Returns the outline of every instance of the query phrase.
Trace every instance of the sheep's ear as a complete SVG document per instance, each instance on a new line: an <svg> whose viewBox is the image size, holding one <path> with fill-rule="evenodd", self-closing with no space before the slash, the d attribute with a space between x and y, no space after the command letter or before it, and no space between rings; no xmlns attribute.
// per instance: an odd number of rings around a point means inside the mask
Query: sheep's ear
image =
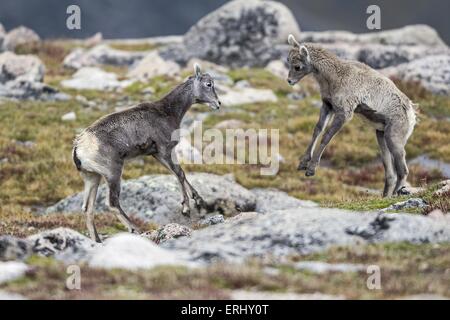
<svg viewBox="0 0 450 320"><path fill-rule="evenodd" d="M194 73L197 78L199 78L201 76L201 72L200 65L197 63L195 63L194 66Z"/></svg>
<svg viewBox="0 0 450 320"><path fill-rule="evenodd" d="M307 50L306 46L302 45L299 50L301 55L305 62L309 63L310 61L310 55L308 49Z"/></svg>
<svg viewBox="0 0 450 320"><path fill-rule="evenodd" d="M291 46L298 47L301 45L296 41L295 37L291 34L289 34L288 38L288 42Z"/></svg>

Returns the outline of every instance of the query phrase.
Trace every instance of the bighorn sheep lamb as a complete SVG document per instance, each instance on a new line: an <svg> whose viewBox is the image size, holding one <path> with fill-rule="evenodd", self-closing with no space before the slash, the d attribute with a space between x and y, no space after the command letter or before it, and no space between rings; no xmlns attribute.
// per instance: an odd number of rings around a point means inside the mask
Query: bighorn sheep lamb
<svg viewBox="0 0 450 320"><path fill-rule="evenodd" d="M298 170L306 170L305 176L313 176L325 148L338 131L352 118L354 113L358 114L367 120L376 131L376 136L380 149L385 172L385 183L383 196L406 193L405 187L408 171L405 156L405 145L413 130L416 122L416 118L414 106L407 96L400 91L391 80L361 62L343 60L316 45L308 43L299 44L292 35L288 35L288 42L291 46L288 57L289 70L288 83L293 86L305 76L312 73L319 85L323 103L321 108L319 120L315 127L311 141L299 163ZM324 130L325 132L317 151L316 146L319 136ZM331 126L325 130L331 120Z"/></svg>
<svg viewBox="0 0 450 320"><path fill-rule="evenodd" d="M204 205L204 201L187 180L180 165L172 159L172 151L179 141L172 141L172 133L180 127L181 120L193 103L202 103L210 105L212 109L219 109L220 102L216 93L212 77L208 74L202 74L199 65L194 65L195 75L190 77L183 83L179 85L159 101L148 103L142 103L129 109L104 116L95 122L76 137L73 149L73 159L84 180L85 186L82 210L86 213L87 225L90 236L94 241L101 242L94 224L94 216L93 212L97 191L101 178L104 177L109 189L108 205L122 223L132 232L138 232L136 228L121 207L119 199L122 169L125 160L141 155L151 155L177 176L183 195L182 214L189 216L190 212L189 201L191 196L198 208Z"/></svg>

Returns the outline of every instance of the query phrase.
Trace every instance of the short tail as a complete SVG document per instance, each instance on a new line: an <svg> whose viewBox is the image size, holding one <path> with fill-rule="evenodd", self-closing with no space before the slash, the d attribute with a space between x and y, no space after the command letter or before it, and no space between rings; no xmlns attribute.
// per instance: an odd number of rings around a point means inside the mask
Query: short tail
<svg viewBox="0 0 450 320"><path fill-rule="evenodd" d="M76 151L77 149L76 145L73 149L73 160L76 166L78 171L82 170L81 169L81 162L77 155Z"/></svg>

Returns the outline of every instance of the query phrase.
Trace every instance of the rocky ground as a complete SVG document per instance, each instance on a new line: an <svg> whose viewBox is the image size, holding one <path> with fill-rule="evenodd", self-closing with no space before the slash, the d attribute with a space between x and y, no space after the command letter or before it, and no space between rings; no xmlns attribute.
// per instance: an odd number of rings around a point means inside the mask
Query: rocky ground
<svg viewBox="0 0 450 320"><path fill-rule="evenodd" d="M22 27L7 31L0 25L0 260L0 299L130 298L335 299L360 298L450 298L450 219L448 214L450 187L450 152L448 138L450 133L449 48L429 26L408 26L400 29L359 35L343 32L302 32L289 10L279 3L237 0L230 3L199 21L183 36L134 40L103 40L100 34L84 40L43 40L32 30ZM125 167L121 198L123 206L142 231L141 236L128 234L105 206L105 185L100 186L97 204L96 224L104 241L103 245L96 244L86 237L84 217L80 214L82 182L71 161L71 142L76 133L104 114L126 108L141 101L156 100L191 73L195 61L213 76L224 107L220 112L213 113L203 106L195 106L185 117L183 127L192 132L197 119L203 121L203 129L252 128L280 129L279 172L274 176L260 176L260 165L184 165L189 179L206 201L207 207L188 219L180 214L181 198L175 178L152 158L138 158ZM382 199L383 172L374 133L356 118L351 122L329 146L315 177L307 178L295 169L300 155L308 142L319 112L320 98L313 80L307 79L293 88L286 84L286 38L291 32L304 41L316 42L343 57L362 61L391 77L406 94L420 105L419 122L407 147L412 195ZM66 286L68 265L81 266L81 290L69 290ZM369 265L381 269L381 290L369 290L367 284ZM197 157L200 151L184 139L176 150L179 158ZM252 29L251 36L240 31Z"/></svg>

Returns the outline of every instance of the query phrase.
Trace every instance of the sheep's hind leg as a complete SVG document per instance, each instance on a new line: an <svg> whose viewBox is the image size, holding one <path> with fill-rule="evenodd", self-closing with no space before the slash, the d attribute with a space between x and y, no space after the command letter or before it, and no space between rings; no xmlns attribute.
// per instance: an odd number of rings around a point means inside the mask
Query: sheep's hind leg
<svg viewBox="0 0 450 320"><path fill-rule="evenodd" d="M393 159L386 142L383 131L376 130L376 134L381 153L381 156L385 172L385 183L383 193L383 197L388 197L392 196L397 178L396 172L395 172L393 164Z"/></svg>
<svg viewBox="0 0 450 320"><path fill-rule="evenodd" d="M86 223L89 234L92 240L98 242L102 242L97 232L94 221L94 212L93 212L98 188L101 178L99 174L89 172L81 171L81 174L84 180L85 186L83 204L82 209L86 216Z"/></svg>
<svg viewBox="0 0 450 320"><path fill-rule="evenodd" d="M110 208L121 222L122 224L126 226L129 232L138 234L140 233L138 229L129 218L121 207L120 202L120 182L121 170L109 177L105 177L109 188L109 204L108 202Z"/></svg>
<svg viewBox="0 0 450 320"><path fill-rule="evenodd" d="M394 190L394 194L403 194L402 190L406 187L407 178L409 171L407 166L405 157L406 157L405 147L406 143L405 134L399 130L400 126L396 125L397 126L390 126L386 129L385 133L385 137L387 145L392 155L394 164L395 170L397 174L397 181Z"/></svg>

